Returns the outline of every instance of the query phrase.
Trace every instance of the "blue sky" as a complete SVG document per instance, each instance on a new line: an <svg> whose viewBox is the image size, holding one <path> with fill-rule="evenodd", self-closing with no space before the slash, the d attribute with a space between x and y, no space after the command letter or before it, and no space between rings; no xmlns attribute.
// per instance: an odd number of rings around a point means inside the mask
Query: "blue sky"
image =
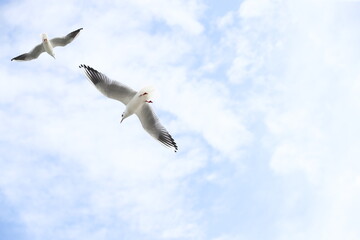
<svg viewBox="0 0 360 240"><path fill-rule="evenodd" d="M111 239L188 239L211 240L360 239L358 225L360 212L359 115L360 100L359 39L359 1L322 1L246 0L242 1L186 0L60 1L31 1L0 1L1 44L0 75L0 239L36 240L85 239L90 240ZM165 148L151 138L142 128L136 116L119 124L124 107L121 103L104 97L86 78L79 68L79 64L86 64L136 89L152 84L156 90L153 107L179 146L178 154ZM45 53L31 62L10 62L11 58L27 51L40 42L40 33L47 33L50 38L64 35L80 27L84 28L76 40L64 48L55 48L56 60Z"/></svg>

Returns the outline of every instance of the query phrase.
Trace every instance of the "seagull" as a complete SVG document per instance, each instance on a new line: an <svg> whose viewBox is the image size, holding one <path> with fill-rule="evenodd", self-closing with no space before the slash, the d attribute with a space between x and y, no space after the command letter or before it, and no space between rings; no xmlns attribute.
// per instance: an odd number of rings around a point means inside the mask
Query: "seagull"
<svg viewBox="0 0 360 240"><path fill-rule="evenodd" d="M85 74L89 79L102 94L108 97L119 101L126 105L126 108L122 115L120 123L125 119L135 113L138 117L144 129L153 137L168 148L172 148L176 152L178 148L173 138L163 126L160 122L157 116L149 104L153 102L150 100L150 95L153 90L151 87L146 87L137 92L129 87L119 82L110 79L105 75L86 65L82 64L78 68L84 68Z"/></svg>
<svg viewBox="0 0 360 240"><path fill-rule="evenodd" d="M15 60L20 61L27 61L32 60L38 58L38 57L41 53L46 52L55 59L55 55L53 51L53 48L59 46L65 46L73 41L75 38L83 28L80 28L70 33L63 37L59 37L49 40L47 34L41 34L42 39L42 43L33 48L30 52L22 54L18 56L11 59L11 61Z"/></svg>

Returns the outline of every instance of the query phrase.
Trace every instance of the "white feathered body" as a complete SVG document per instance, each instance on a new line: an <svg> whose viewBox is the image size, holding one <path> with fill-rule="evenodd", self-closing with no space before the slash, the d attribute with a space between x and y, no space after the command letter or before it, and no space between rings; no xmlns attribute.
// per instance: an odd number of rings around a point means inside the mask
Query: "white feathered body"
<svg viewBox="0 0 360 240"><path fill-rule="evenodd" d="M42 34L42 38L44 50L51 56L55 58L55 55L53 51L53 47L51 43L46 34Z"/></svg>
<svg viewBox="0 0 360 240"><path fill-rule="evenodd" d="M135 113L137 109L138 109L144 104L148 101L149 101L152 95L152 93L154 90L154 88L149 86L142 89L135 94L133 98L129 101L123 114L123 119L124 119L130 116Z"/></svg>

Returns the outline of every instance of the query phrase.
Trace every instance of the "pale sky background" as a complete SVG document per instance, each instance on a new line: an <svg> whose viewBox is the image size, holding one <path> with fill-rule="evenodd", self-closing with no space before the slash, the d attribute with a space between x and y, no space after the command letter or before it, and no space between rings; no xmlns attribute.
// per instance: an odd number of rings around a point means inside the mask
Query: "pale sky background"
<svg viewBox="0 0 360 240"><path fill-rule="evenodd" d="M215 0L132 0L108 1L0 0L0 240L133 240L184 239L207 240L317 240L360 239L360 31L360 2L355 1ZM135 116L119 124L124 107L121 103L104 97L84 76L78 64L86 64L136 89L152 84L156 89L153 107L179 146L179 152L175 153L159 144L144 131ZM45 53L31 62L10 62L11 58L30 50L41 41L40 34L47 33L50 38L64 35L81 27L85 28L75 40L65 48L55 48L56 60Z"/></svg>

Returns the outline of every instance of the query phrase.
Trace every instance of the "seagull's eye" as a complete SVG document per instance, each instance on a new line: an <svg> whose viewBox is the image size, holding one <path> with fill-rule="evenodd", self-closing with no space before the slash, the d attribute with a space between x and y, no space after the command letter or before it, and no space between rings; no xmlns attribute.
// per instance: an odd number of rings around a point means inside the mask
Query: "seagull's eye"
<svg viewBox="0 0 360 240"><path fill-rule="evenodd" d="M124 115L123 113L121 117L125 116Z"/></svg>

